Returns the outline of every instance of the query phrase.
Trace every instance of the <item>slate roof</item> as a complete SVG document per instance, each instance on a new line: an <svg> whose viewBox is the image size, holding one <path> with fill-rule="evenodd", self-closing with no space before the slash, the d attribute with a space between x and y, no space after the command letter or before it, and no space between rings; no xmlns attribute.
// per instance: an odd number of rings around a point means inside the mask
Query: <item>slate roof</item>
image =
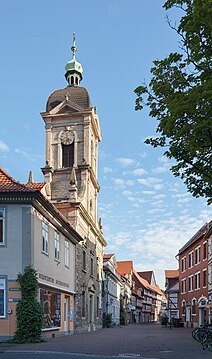
<svg viewBox="0 0 212 359"><path fill-rule="evenodd" d="M139 275L140 276L146 280L149 282L147 283L151 283L152 275L153 275L153 271L144 271L142 272L137 272Z"/></svg>
<svg viewBox="0 0 212 359"><path fill-rule="evenodd" d="M68 95L69 100L76 104L84 109L86 109L92 107L92 106L88 92L84 87L76 86L71 86L65 88L54 91L49 97L47 101L46 108L46 112L49 112L54 108L64 101Z"/></svg>
<svg viewBox="0 0 212 359"><path fill-rule="evenodd" d="M35 192L36 190L35 188L31 188L31 187L20 183L12 178L9 174L0 167L0 192Z"/></svg>

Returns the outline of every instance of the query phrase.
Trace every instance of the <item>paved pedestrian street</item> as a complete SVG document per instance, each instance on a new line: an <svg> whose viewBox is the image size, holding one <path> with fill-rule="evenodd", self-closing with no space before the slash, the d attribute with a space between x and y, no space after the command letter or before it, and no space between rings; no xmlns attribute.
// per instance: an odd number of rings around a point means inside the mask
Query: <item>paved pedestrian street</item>
<svg viewBox="0 0 212 359"><path fill-rule="evenodd" d="M104 329L94 332L89 333L63 336L58 338L52 338L43 343L35 344L23 344L17 345L4 343L0 344L0 359L38 358L50 358L54 359L61 358L99 358L109 357L122 358L181 359L197 359L212 358L212 352L203 350L201 344L196 342L191 335L191 329L187 328L173 328L171 329L163 327L159 324L133 324L133 325Z"/></svg>

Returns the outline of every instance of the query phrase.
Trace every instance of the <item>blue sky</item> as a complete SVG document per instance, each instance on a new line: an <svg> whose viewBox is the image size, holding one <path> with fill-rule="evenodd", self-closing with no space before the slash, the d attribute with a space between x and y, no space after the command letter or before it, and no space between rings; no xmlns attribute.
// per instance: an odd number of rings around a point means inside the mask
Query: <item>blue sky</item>
<svg viewBox="0 0 212 359"><path fill-rule="evenodd" d="M27 182L29 169L33 171L35 181L43 181L41 170L45 162L45 135L44 124L39 112L44 112L47 99L52 91L66 86L64 66L71 57L72 32L76 31L77 59L82 64L84 71L84 78L81 85L87 88L93 105L97 107L103 139L99 146L99 179L101 190L99 197L99 215L102 219L104 233L108 246L105 252L114 252L118 260L133 260L136 270L154 270L159 285L164 286L164 269L177 269L175 256L180 248L205 222L210 220L212 212L204 199L195 199L187 191L183 183L169 172L171 162L162 156L161 149L153 149L143 143L145 138L155 134L156 120L149 118L147 109L136 112L134 108L135 95L133 91L140 84L150 79L150 70L153 59L163 59L169 52L177 50L179 39L174 31L170 29L165 19L166 13L162 8L163 0L134 0L130 2L125 0L60 0L36 0L4 0L1 1L0 28L1 57L0 66L1 121L0 140L0 165L19 182ZM180 13L176 10L168 13L173 22L179 18Z"/></svg>

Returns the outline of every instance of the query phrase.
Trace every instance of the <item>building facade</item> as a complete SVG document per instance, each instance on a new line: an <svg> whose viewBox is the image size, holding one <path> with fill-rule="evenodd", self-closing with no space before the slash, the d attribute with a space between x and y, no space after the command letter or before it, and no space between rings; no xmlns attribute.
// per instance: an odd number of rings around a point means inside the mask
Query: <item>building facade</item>
<svg viewBox="0 0 212 359"><path fill-rule="evenodd" d="M18 273L23 273L25 267L31 265L37 270L39 287L38 300L43 306L44 310L44 322L43 333L47 335L56 335L74 332L74 305L75 283L75 267L76 245L82 239L63 216L58 211L45 197L40 191L41 187L45 193L45 184L37 184L34 188L29 185L23 185L17 182L2 169L0 169L0 282L0 339L8 339L14 336L16 328L16 304L21 298L20 285L16 282Z"/></svg>
<svg viewBox="0 0 212 359"><path fill-rule="evenodd" d="M205 224L179 251L178 255L179 261L179 285L180 295L179 293L180 301L180 320L182 320L186 326L198 326L206 324L208 321L208 253L208 240L205 235L212 222Z"/></svg>
<svg viewBox="0 0 212 359"><path fill-rule="evenodd" d="M169 322L173 321L173 319L176 323L179 322L179 317L180 319L179 312L179 271L178 269L176 270L165 270L165 290L167 301L167 313Z"/></svg>
<svg viewBox="0 0 212 359"><path fill-rule="evenodd" d="M46 165L42 169L49 191L49 199L67 219L68 221L84 240L77 245L76 254L76 285L75 308L75 331L79 332L95 330L102 327L102 277L103 255L106 244L103 235L101 221L98 217L97 210L97 199L100 188L98 181L98 144L101 140L100 123L95 107L91 103L88 91L80 85L82 78L82 66L76 59L76 47L74 38L72 49L72 59L67 63L65 76L67 81L67 87L55 91L47 98L46 111L41 114L45 124L46 134Z"/></svg>
<svg viewBox="0 0 212 359"><path fill-rule="evenodd" d="M105 254L103 258L103 299L102 307L103 309L103 325L106 326L107 319L107 315L111 315L112 323L113 326L120 326L120 305L121 283L121 277L117 270L116 258L114 254Z"/></svg>

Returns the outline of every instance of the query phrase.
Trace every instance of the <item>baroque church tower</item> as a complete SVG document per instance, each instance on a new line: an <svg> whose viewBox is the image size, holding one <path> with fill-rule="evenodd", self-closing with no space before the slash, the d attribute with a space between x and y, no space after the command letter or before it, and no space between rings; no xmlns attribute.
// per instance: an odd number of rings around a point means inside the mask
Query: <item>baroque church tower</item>
<svg viewBox="0 0 212 359"><path fill-rule="evenodd" d="M76 287L74 316L75 320L75 332L95 330L102 326L101 293L103 255L106 244L103 236L101 224L97 214L97 199L100 188L98 181L98 144L101 140L101 136L99 120L95 107L93 107L87 90L80 86L83 71L82 66L76 59L76 48L74 35L72 49L72 58L65 67L65 77L68 83L67 87L54 91L47 100L46 109L41 115L45 123L46 133L46 164L42 171L48 184L48 195L50 200L67 219L84 240L76 246Z"/></svg>

